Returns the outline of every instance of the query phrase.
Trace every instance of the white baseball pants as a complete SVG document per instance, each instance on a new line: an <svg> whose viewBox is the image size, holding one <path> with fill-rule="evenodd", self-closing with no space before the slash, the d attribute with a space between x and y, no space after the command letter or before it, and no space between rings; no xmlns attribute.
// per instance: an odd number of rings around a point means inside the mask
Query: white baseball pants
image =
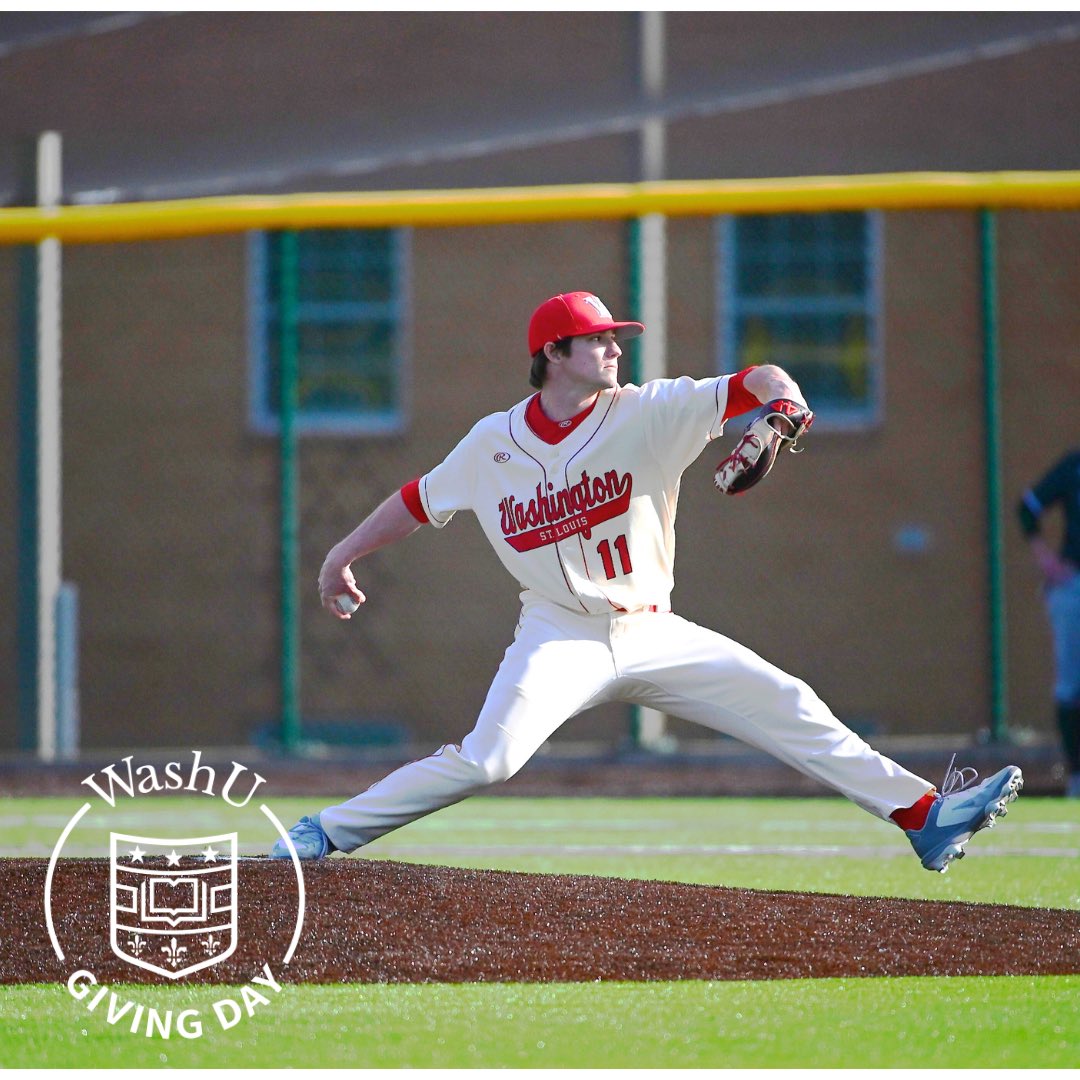
<svg viewBox="0 0 1080 1080"><path fill-rule="evenodd" d="M506 652L474 728L459 745L446 745L429 757L406 764L349 801L320 811L321 824L336 848L349 852L399 827L513 776L567 719L592 706L614 700L637 703L733 736L836 790L881 819L921 798L934 786L881 755L841 723L807 684L790 676L732 640L671 613L575 614L545 601L529 601L523 609L514 640Z"/></svg>

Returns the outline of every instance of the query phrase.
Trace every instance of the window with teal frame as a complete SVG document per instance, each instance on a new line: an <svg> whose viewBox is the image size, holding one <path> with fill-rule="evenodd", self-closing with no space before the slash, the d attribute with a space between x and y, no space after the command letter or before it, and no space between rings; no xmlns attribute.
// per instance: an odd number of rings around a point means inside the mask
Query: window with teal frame
<svg viewBox="0 0 1080 1080"><path fill-rule="evenodd" d="M298 230L298 402L297 429L300 433L379 435L400 432L405 425L405 236L402 230L372 229ZM272 434L278 430L280 395L278 349L279 336L280 234L272 232L251 233L249 252L252 423L257 430Z"/></svg>
<svg viewBox="0 0 1080 1080"><path fill-rule="evenodd" d="M785 369L799 384L815 412L817 425L858 428L872 425L880 419L880 328L878 274L880 241L880 215L857 212L803 214L739 215L718 219L720 308L722 315L720 371L736 371L755 364L774 363Z"/></svg>

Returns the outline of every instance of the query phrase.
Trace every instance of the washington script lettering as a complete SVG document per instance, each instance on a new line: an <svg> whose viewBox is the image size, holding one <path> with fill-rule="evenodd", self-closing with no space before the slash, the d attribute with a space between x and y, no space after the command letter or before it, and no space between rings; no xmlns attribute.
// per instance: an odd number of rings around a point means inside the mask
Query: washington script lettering
<svg viewBox="0 0 1080 1080"><path fill-rule="evenodd" d="M579 483L555 491L553 484L547 483L547 494L538 483L534 496L527 504L517 501L514 496L505 497L500 504L500 525L507 541L516 551L523 552L554 543L581 532L588 540L594 527L627 511L631 497L633 477L629 472L620 476L615 470L610 470L601 478L592 478L583 470Z"/></svg>

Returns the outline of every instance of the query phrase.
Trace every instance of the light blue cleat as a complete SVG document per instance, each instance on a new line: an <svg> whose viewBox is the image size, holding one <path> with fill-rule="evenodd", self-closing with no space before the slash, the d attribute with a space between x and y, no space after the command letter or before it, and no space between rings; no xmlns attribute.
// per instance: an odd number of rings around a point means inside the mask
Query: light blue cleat
<svg viewBox="0 0 1080 1080"><path fill-rule="evenodd" d="M288 832L300 860L315 860L324 858L334 849L321 825L318 813L309 817L304 815ZM279 839L271 850L269 858L292 858L285 841Z"/></svg>
<svg viewBox="0 0 1080 1080"><path fill-rule="evenodd" d="M997 818L1006 816L1008 803L1014 800L1023 788L1023 776L1018 766L1008 766L973 788L978 776L975 770L968 768L956 770L951 762L941 792L932 804L925 824L920 830L905 830L925 869L945 873L951 862L965 856L964 846L976 831L993 827Z"/></svg>

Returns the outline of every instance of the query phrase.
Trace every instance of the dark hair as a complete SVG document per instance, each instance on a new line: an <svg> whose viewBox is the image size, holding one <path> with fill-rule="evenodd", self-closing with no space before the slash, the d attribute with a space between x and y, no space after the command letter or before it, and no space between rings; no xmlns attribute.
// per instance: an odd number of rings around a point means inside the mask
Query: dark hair
<svg viewBox="0 0 1080 1080"><path fill-rule="evenodd" d="M543 347L533 355L529 379L530 385L537 389L541 389L545 380L548 363L548 358ZM555 350L565 355L569 354L572 337L568 336L553 342Z"/></svg>

